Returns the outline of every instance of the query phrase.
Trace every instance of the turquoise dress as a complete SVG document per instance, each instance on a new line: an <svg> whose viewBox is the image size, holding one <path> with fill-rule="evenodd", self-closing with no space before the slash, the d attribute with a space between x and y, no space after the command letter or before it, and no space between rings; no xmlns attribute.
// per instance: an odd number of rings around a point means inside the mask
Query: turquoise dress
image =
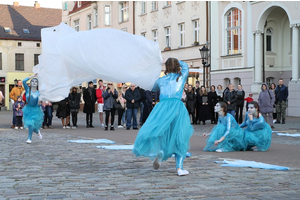
<svg viewBox="0 0 300 200"><path fill-rule="evenodd" d="M215 150L220 149L224 152L237 151L243 150L244 148L244 133L242 129L240 128L235 119L231 114L227 113L227 115L223 117L219 116L218 120L218 124L214 127L206 142L207 145L205 146L204 151L217 151ZM214 142L222 137L226 138L216 146L215 146Z"/></svg>
<svg viewBox="0 0 300 200"><path fill-rule="evenodd" d="M181 100L184 85L189 73L188 66L185 62L179 61L182 71L177 83L176 80L179 74L172 73L160 78L156 81L152 91L156 91L160 90L160 102L154 107L146 121L141 128L135 140L133 152L136 156L144 156L148 157L152 160L154 159L159 151L163 150L164 154L162 160L166 160L172 156L172 154L176 154L181 157L185 158L186 154L190 147L190 143L189 142L194 130L191 124L189 115L185 106Z"/></svg>
<svg viewBox="0 0 300 200"><path fill-rule="evenodd" d="M34 132L38 133L38 131L41 127L42 124L44 120L43 115L44 117L44 114L40 106L38 105L39 101L39 96L40 94L38 90L34 92L30 91L30 95L29 92L29 88L26 82L30 79L29 78L25 78L23 81L23 85L25 89L26 93L26 100L27 104L26 105L23 109L23 121L26 128L27 128L30 126L32 127Z"/></svg>
<svg viewBox="0 0 300 200"><path fill-rule="evenodd" d="M260 118L255 118L251 121L250 121L248 116L248 112L246 112L245 119L245 120L240 126L241 128L248 127L244 129L244 135L245 150L249 150L253 147L256 146L258 151L265 151L269 148L271 144L272 134L272 130L268 124L265 121L263 116L258 117Z"/></svg>

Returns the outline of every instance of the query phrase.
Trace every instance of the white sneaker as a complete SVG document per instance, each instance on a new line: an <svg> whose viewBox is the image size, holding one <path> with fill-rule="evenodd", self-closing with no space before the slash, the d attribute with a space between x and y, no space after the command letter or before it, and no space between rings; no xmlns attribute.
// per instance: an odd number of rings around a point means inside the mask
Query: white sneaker
<svg viewBox="0 0 300 200"><path fill-rule="evenodd" d="M66 129L70 129L70 126L66 126Z"/></svg>
<svg viewBox="0 0 300 200"><path fill-rule="evenodd" d="M104 128L104 124L102 124L101 127Z"/></svg>
<svg viewBox="0 0 300 200"><path fill-rule="evenodd" d="M23 127L20 127L21 130L23 130Z"/></svg>
<svg viewBox="0 0 300 200"><path fill-rule="evenodd" d="M63 129L66 129L66 126L63 126Z"/></svg>
<svg viewBox="0 0 300 200"><path fill-rule="evenodd" d="M27 144L31 144L32 142L32 141L28 139L26 142Z"/></svg>
<svg viewBox="0 0 300 200"><path fill-rule="evenodd" d="M178 171L177 169L178 176L182 176L187 175L190 173L186 170L179 169Z"/></svg>
<svg viewBox="0 0 300 200"><path fill-rule="evenodd" d="M39 131L38 135L39 139L42 139L42 135Z"/></svg>
<svg viewBox="0 0 300 200"><path fill-rule="evenodd" d="M121 125L119 125L118 128L123 128L123 126Z"/></svg>
<svg viewBox="0 0 300 200"><path fill-rule="evenodd" d="M15 130L18 130L18 127L16 125Z"/></svg>
<svg viewBox="0 0 300 200"><path fill-rule="evenodd" d="M216 152L224 152L220 149L217 149Z"/></svg>
<svg viewBox="0 0 300 200"><path fill-rule="evenodd" d="M126 124L124 124L123 127L126 128Z"/></svg>
<svg viewBox="0 0 300 200"><path fill-rule="evenodd" d="M76 130L76 126L73 126L72 129Z"/></svg>

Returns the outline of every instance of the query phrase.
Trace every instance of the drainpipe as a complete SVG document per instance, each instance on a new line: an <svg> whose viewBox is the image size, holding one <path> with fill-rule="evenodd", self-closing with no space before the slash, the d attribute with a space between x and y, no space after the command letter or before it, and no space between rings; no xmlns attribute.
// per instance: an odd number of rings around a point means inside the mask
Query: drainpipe
<svg viewBox="0 0 300 200"><path fill-rule="evenodd" d="M133 1L133 34L135 34L135 7L136 1Z"/></svg>

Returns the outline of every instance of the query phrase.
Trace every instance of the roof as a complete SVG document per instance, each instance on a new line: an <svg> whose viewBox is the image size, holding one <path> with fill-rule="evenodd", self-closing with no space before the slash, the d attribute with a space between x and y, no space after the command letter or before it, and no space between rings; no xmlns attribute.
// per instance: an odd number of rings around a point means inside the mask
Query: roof
<svg viewBox="0 0 300 200"><path fill-rule="evenodd" d="M62 20L62 9L42 8L38 8L26 6L1 5L0 5L0 39L25 40L41 40L41 28L56 26L60 24ZM5 33L4 27L9 27L12 33ZM24 33L23 29L28 29L30 33Z"/></svg>
<svg viewBox="0 0 300 200"><path fill-rule="evenodd" d="M81 4L80 8L78 5L79 1L77 1L76 0L75 6L74 4L73 10L69 12L69 15L77 12L81 10L90 6L92 2L93 1L81 1L80 0Z"/></svg>

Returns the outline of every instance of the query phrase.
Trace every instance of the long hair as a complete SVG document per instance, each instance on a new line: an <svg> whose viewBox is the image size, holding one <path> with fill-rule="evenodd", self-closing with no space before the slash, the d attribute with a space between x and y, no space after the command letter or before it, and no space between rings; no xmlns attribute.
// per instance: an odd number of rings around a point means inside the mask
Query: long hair
<svg viewBox="0 0 300 200"><path fill-rule="evenodd" d="M257 118L259 118L260 109L259 106L258 102L254 101L250 102L249 101L248 105L251 104L255 105L254 106L257 110Z"/></svg>
<svg viewBox="0 0 300 200"><path fill-rule="evenodd" d="M217 102L219 103L221 108L223 108L224 116L227 116L227 104L224 102Z"/></svg>
<svg viewBox="0 0 300 200"><path fill-rule="evenodd" d="M178 83L178 80L182 73L181 72L180 65L177 59L175 58L168 58L166 62L165 61L166 68L165 73L164 71L165 75L166 75L170 73L174 73L179 74L179 75L176 80Z"/></svg>
<svg viewBox="0 0 300 200"><path fill-rule="evenodd" d="M272 83L269 88L271 91L272 89L272 85L274 85L274 89L276 89L276 84L274 83Z"/></svg>
<svg viewBox="0 0 300 200"><path fill-rule="evenodd" d="M200 91L200 96L207 95L208 95L206 89L204 86L201 86ZM204 88L205 90L206 91L202 92L202 88Z"/></svg>

